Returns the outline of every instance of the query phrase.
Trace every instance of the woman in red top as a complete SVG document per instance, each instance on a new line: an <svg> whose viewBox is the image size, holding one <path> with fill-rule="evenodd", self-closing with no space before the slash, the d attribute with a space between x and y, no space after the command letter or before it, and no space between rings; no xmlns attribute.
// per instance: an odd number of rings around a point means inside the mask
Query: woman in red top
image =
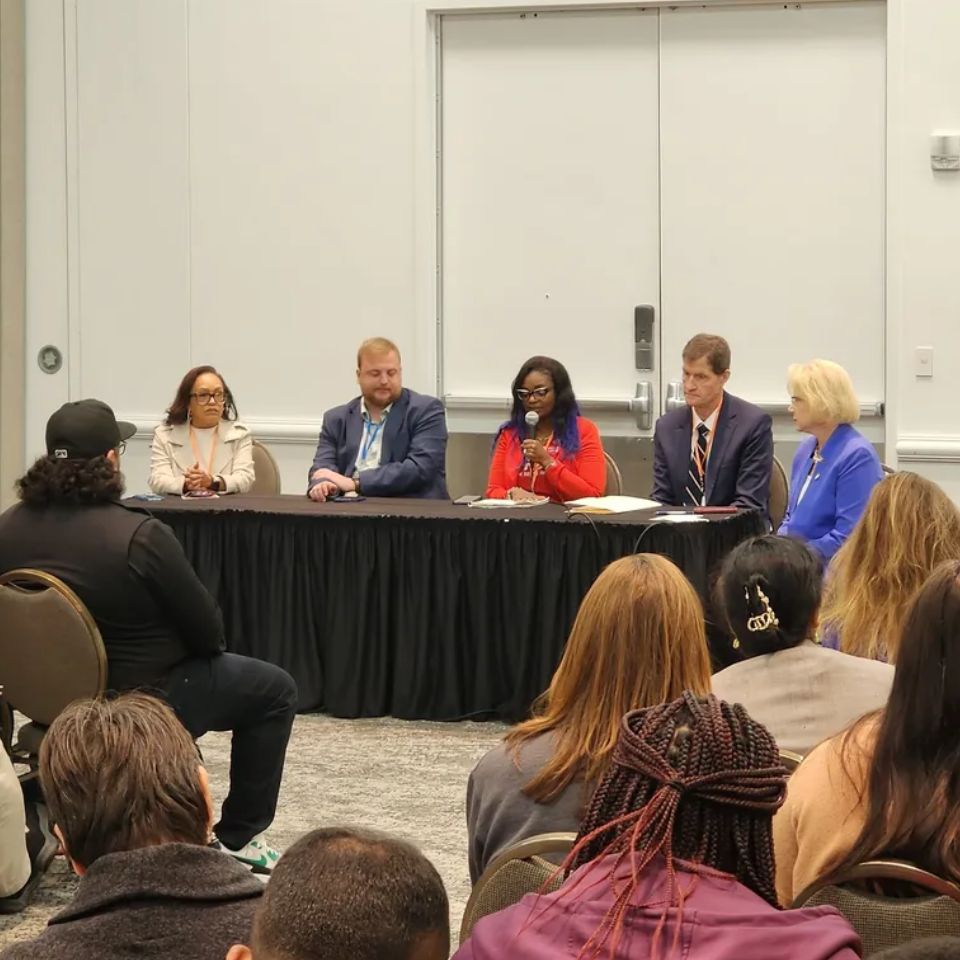
<svg viewBox="0 0 960 960"><path fill-rule="evenodd" d="M598 429L595 424L579 415L579 410L568 373L562 364L548 357L535 356L523 364L512 385L513 405L510 419L501 426L497 437L485 497L521 500L544 496L559 502L605 494L606 466ZM532 438L525 420L526 413L533 411L540 416Z"/></svg>

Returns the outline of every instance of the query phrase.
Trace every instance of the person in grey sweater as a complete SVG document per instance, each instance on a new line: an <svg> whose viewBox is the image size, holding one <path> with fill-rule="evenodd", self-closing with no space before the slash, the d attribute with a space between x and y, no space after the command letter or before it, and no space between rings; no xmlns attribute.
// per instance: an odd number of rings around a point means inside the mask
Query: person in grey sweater
<svg viewBox="0 0 960 960"><path fill-rule="evenodd" d="M674 700L686 689L700 696L709 691L709 662L702 607L694 589L675 565L655 554L638 554L615 561L602 572L583 599L559 665L546 692L534 704L531 718L510 730L502 743L486 754L471 773L467 789L468 858L473 883L498 853L518 841L547 832L577 832L583 812L609 760L626 712Z"/></svg>
<svg viewBox="0 0 960 960"><path fill-rule="evenodd" d="M72 903L55 915L37 939L13 945L0 953L1 960L131 960L148 956L157 960L206 960L224 956L231 945L248 937L254 912L264 887L249 870L227 854L207 846L212 820L212 804L206 776L193 741L166 704L143 694L127 694L114 700L76 701L53 721L40 749L41 785L66 854L81 881Z"/></svg>
<svg viewBox="0 0 960 960"><path fill-rule="evenodd" d="M736 646L745 659L722 670L712 678L713 693L727 702L740 703L771 732L780 749L806 755L815 745L840 732L865 713L882 708L887 703L894 675L893 665L825 649L810 639L816 634L822 586L821 560L801 541L767 534L742 542L728 556L721 570L719 590L722 606Z"/></svg>

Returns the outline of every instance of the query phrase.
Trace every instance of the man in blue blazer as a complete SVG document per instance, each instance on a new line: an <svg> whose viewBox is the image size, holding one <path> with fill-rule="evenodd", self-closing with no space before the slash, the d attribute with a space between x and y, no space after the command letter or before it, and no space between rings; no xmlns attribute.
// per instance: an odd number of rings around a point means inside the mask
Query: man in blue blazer
<svg viewBox="0 0 960 960"><path fill-rule="evenodd" d="M772 422L770 416L755 406L726 392L724 388L730 376L730 347L722 337L699 333L687 343L683 351L683 383L687 407L667 413L656 424L654 440L654 486L652 498L662 504L674 506L732 506L768 510L773 453Z"/></svg>
<svg viewBox="0 0 960 960"><path fill-rule="evenodd" d="M448 499L445 478L445 454L447 435L443 406L438 399L419 394L402 387L400 354L395 344L384 338L372 338L361 344L358 353L357 377L361 395L348 403L326 412L314 460L308 479L308 496L318 501L352 492L373 497L408 497Z"/></svg>

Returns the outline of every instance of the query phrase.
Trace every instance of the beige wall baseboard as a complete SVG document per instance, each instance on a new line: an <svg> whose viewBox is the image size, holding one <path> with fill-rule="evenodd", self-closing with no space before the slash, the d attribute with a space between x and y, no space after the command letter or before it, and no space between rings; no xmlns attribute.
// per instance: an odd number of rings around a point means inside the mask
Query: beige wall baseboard
<svg viewBox="0 0 960 960"><path fill-rule="evenodd" d="M24 456L25 334L25 0L0 0L0 508L6 508L14 498L13 481L22 473Z"/></svg>

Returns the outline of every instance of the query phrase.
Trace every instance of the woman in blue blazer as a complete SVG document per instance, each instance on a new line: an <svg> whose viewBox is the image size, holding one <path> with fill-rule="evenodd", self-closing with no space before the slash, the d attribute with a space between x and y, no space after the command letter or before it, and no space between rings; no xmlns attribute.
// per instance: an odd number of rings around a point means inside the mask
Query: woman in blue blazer
<svg viewBox="0 0 960 960"><path fill-rule="evenodd" d="M788 387L791 397L790 410L797 429L812 435L800 445L793 461L788 509L778 533L802 538L828 562L850 534L864 511L872 489L884 477L880 461L871 443L851 425L859 418L859 405L849 375L838 364L825 360L814 360L808 363L792 365L788 371Z"/></svg>

